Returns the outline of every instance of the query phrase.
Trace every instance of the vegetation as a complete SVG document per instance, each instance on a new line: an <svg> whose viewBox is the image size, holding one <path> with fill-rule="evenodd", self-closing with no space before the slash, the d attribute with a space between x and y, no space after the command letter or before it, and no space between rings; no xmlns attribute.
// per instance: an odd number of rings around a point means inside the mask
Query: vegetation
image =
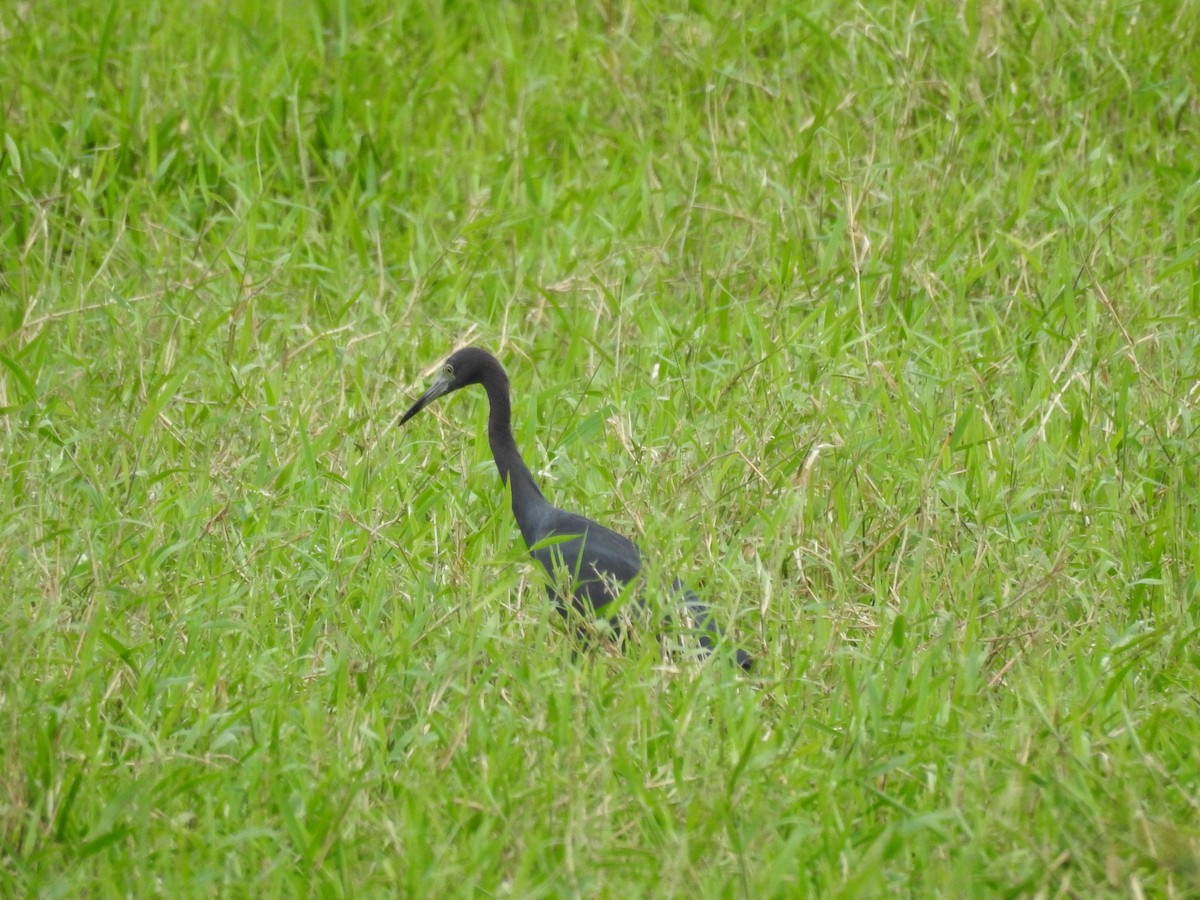
<svg viewBox="0 0 1200 900"><path fill-rule="evenodd" d="M1193 895L1200 891L1200 582L1200 177L1200 6L1099 0L846 4L596 3L98 2L15 4L0 17L0 596L0 893L11 896L290 895L734 896ZM549 497L655 547L654 566L683 576L760 657L754 674L664 657L655 642L577 657L520 542L483 438L483 393L467 392L399 432L392 423L456 345L490 347L513 374L517 438Z"/></svg>

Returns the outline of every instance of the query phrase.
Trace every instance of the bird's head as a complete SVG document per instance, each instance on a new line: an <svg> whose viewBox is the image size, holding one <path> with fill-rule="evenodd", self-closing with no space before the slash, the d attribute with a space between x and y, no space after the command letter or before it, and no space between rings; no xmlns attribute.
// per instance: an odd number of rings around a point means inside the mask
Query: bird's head
<svg viewBox="0 0 1200 900"><path fill-rule="evenodd" d="M441 396L472 384L481 383L487 370L494 369L503 372L496 359L488 352L478 348L468 347L454 352L446 361L436 379L426 392L405 412L398 422L401 426L434 400Z"/></svg>

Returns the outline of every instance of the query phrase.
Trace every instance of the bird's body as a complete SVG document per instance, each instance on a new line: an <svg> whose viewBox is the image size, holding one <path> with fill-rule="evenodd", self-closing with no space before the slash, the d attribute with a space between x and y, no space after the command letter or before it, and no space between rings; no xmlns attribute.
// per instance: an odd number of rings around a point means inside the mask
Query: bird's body
<svg viewBox="0 0 1200 900"><path fill-rule="evenodd" d="M513 514L532 557L544 567L549 576L548 593L564 616L573 609L588 616L604 611L641 572L641 558L637 546L627 538L583 516L554 507L542 494L517 448L511 431L511 405L508 377L498 359L479 348L464 348L451 355L437 381L400 419L401 425L439 396L471 384L483 384L489 399L488 439L501 480L510 488ZM710 652L721 638L721 632L700 600L676 579L671 588L675 605L682 607L695 624L700 645ZM744 651L737 649L737 663L749 670L752 658Z"/></svg>

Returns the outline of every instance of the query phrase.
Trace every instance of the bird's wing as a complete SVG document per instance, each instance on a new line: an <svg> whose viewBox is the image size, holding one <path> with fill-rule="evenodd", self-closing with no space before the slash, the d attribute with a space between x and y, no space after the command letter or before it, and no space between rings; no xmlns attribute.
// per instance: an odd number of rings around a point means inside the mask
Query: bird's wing
<svg viewBox="0 0 1200 900"><path fill-rule="evenodd" d="M558 510L544 522L543 534L531 550L531 555L545 568L552 580L550 591L561 604L564 594L569 594L572 605L579 609L598 610L620 595L621 589L636 577L641 567L640 554L632 541L609 529L581 516Z"/></svg>

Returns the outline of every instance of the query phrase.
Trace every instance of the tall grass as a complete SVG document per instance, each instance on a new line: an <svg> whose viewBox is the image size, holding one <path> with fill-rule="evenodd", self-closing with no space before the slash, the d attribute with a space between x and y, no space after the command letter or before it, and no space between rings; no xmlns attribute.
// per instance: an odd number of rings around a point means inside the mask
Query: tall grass
<svg viewBox="0 0 1200 900"><path fill-rule="evenodd" d="M0 886L10 895L481 895L550 896L1191 895L1200 890L1199 617L1200 189L1197 160L1200 9L1195 2L727 5L642 3L83 3L18 4L0 16L0 480ZM467 391L398 432L393 421L446 353L463 342L492 348L513 376L516 437L550 498L636 537L657 571L681 574L759 656L754 676L663 658L651 639L621 655L576 653L519 541L482 437L485 401Z"/></svg>

